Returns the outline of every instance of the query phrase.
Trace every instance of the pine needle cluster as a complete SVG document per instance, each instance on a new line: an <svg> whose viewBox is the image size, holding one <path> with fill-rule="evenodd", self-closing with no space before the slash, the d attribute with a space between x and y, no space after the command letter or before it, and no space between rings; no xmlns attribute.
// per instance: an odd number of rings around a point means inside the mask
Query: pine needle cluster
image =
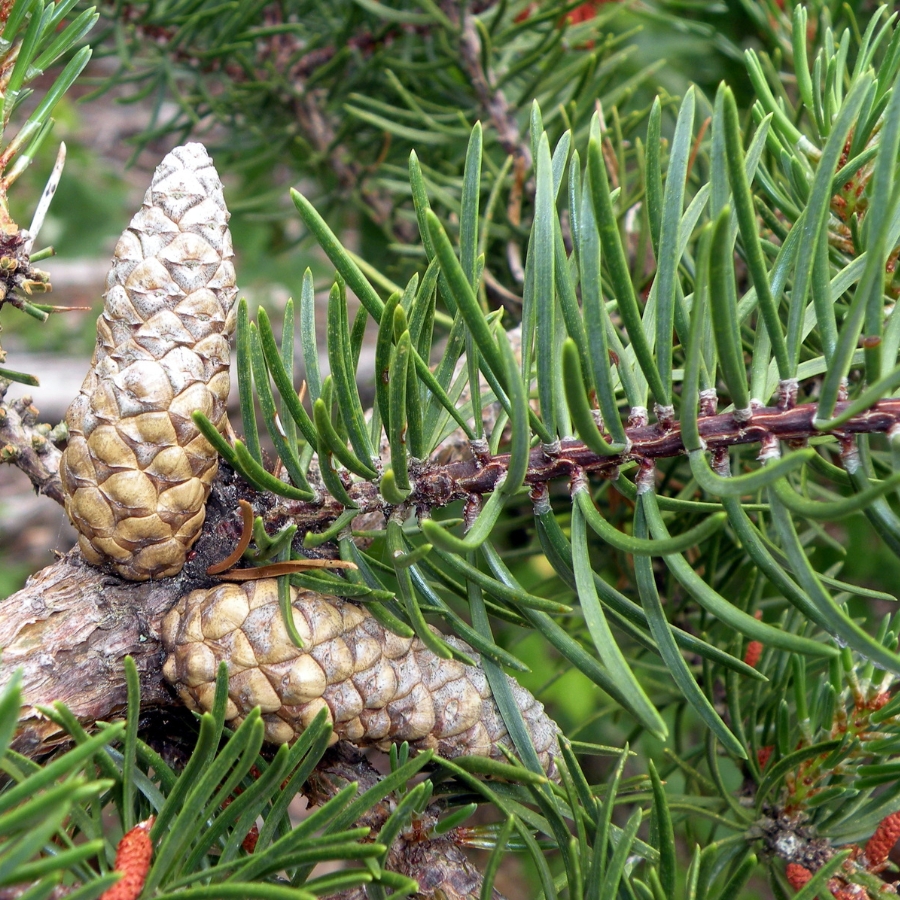
<svg viewBox="0 0 900 900"><path fill-rule="evenodd" d="M889 896L898 873L889 858L900 832L900 659L894 595L842 575L842 536L900 555L900 321L895 312L900 289L900 27L888 7L864 13L826 2L749 4L760 42L743 57L753 100L744 108L728 85L640 102L655 66L621 77L625 38L604 36L614 5L357 1L344 4L119 4L106 19L126 67L115 77L177 101L172 119L154 122L144 137L235 123L233 155L253 171L276 162L318 179L313 190L362 209L396 253L389 266L351 252L312 191L290 191L294 211L335 269L326 304L328 372L320 370L315 280L307 269L279 327L242 301L237 308L238 437L229 441L199 412L194 418L245 498L243 542L222 577L279 579L285 627L293 628L290 587L355 600L393 634L421 641L438 659L471 661L450 632L475 649L514 748L506 761L468 756L452 761L394 746L383 778L347 750L327 751L332 729L324 713L292 745L266 749L259 711L227 730L227 658L187 760L166 760L143 731L137 671L128 663L129 704L123 722L86 729L63 707L45 710L75 745L42 766L9 749L22 699L14 678L0 701L0 891L17 884L23 897L100 897L128 866L114 859L122 837L141 866L141 897L213 897L442 896L397 862L415 843L447 896L492 898L501 864L511 851L529 862L534 896L639 900ZM526 680L561 726L558 773L544 771L506 672ZM374 333L374 404L361 400L360 356L367 333ZM319 805L297 826L287 808L299 792ZM558 678L589 700L575 708L552 691ZM464 846L490 850L478 872L458 852ZM341 860L346 867L328 876L312 872L315 863Z"/></svg>

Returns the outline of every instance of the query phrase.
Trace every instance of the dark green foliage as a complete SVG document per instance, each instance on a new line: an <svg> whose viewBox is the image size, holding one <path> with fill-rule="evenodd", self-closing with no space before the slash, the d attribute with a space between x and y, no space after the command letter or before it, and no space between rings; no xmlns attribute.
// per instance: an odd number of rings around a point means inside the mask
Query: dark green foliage
<svg viewBox="0 0 900 900"><path fill-rule="evenodd" d="M835 844L863 840L900 801L880 787L896 773L866 760L893 744L891 717L869 726L894 676L859 676L860 667L900 671L893 628L874 636L847 611L848 595L874 596L817 567L813 551L829 537L816 522L864 512L890 547L900 546L900 522L892 506L893 450L880 434L834 435L836 424L871 433L888 430L859 418L895 389L897 345L883 270L896 251L893 124L894 22L877 13L855 61L821 19L821 42L808 47L814 103L788 112L773 100L758 53L746 57L759 102L745 152L741 116L727 87L712 104L692 91L680 107L670 145L660 139L662 107L653 106L648 142L641 152L598 119L551 142L537 104L531 114L535 196L516 358L480 288L493 262L476 254L488 225L470 188L464 187L457 238L429 205L416 158L410 168L425 263L406 289L380 299L380 278L357 264L301 196L294 201L340 275L355 291L380 327L376 354L378 418L364 429L342 340L349 324L338 315L328 355L343 401L314 404L318 445L350 471L323 473L325 488L349 507L374 511L373 486L392 512L385 531L365 553L354 552L362 577L388 598L385 609L444 654L448 648L424 629L425 616L435 615L498 661L524 629L537 629L558 654L555 669L578 669L620 709L617 728L647 755L652 735L670 738L660 775L685 790L671 795L653 772L653 843L663 855L633 851L648 867L625 873L621 842L600 874L588 865L596 821L564 824L534 794L566 875L554 887L546 864L534 858L544 895L611 896L622 876L643 896L738 896L761 858L776 845L764 822L790 811ZM445 404L411 362L415 353L439 363L434 376L473 427L466 435L485 466L465 469L457 497L468 496L463 534L432 518L448 501L410 450L412 422L446 422L421 448L431 455L452 429ZM407 330L412 299L427 281L451 328L448 349L440 359ZM673 827L701 847L685 873L672 849ZM462 185L475 185L482 137L477 127L470 141ZM865 320L880 353L853 351ZM764 648L763 662L742 663L742 641ZM834 739L847 715L856 715L858 737ZM369 471L369 449L384 444L383 472ZM730 795L742 776L757 812ZM533 560L542 556L556 574L536 582ZM813 672L831 672L827 707ZM652 449L682 420L669 452ZM590 469L618 471L618 481L593 481ZM513 735L517 710L497 697ZM658 427L642 430L651 396ZM575 791L579 775L569 767L561 789ZM841 664L851 685L855 714L848 711ZM708 110L712 128L698 134L693 123ZM540 399L540 416L522 403L526 392ZM633 254L652 246L655 265ZM571 246L558 239L564 223L571 228ZM844 80L821 74L847 65ZM520 808L511 826L524 840ZM640 461L635 485L627 479L634 460ZM838 388L853 401L836 408ZM690 640L700 662L682 655ZM569 493L550 486L568 477ZM637 836L639 815L624 830Z"/></svg>
<svg viewBox="0 0 900 900"><path fill-rule="evenodd" d="M545 126L557 136L573 125L581 138L596 100L621 110L626 134L639 119L625 113L629 100L660 63L638 61L626 40L635 23L613 4L593 18L566 26L564 10L578 4L554 2L526 16L524 2L463 6L428 3L317 2L237 3L222 7L216 0L102 5L101 52L117 55L121 69L106 83L131 85L130 102L156 99L152 120L137 140L138 148L166 134L185 138L201 123L216 122L227 128L228 138L210 149L220 168L236 168L244 183L241 200L229 202L237 217L252 216L256 230L284 207L284 187L302 177L316 178L315 202L336 228L345 224L349 208L365 217L363 254L369 266L388 249L394 257L388 272L396 278L421 256L406 168L411 149L417 151L424 164L420 170L435 208L459 216L467 197L482 198L482 211L494 225L480 234L477 253L501 259L506 241L521 242L526 230L499 213L510 202L510 168L521 184L530 152L527 131L520 125L536 98L545 112ZM476 182L464 180L466 145L473 124L484 123L483 172ZM284 229L272 222L270 239L285 244ZM530 215L527 198L520 216L526 223ZM506 157L512 152L522 159L512 167ZM474 274L475 253L465 263Z"/></svg>
<svg viewBox="0 0 900 900"><path fill-rule="evenodd" d="M99 734L89 738L64 707L45 711L75 740L75 747L40 767L8 747L18 717L20 700L15 679L0 701L0 728L5 739L1 767L6 779L0 797L0 884L29 885L34 892L62 883L84 898L97 897L118 878L110 871L119 837L137 822L156 817L150 835L156 852L145 883L145 896L232 896L270 898L324 896L340 888L381 881L378 864L347 870L338 876L310 878L312 866L325 860L377 860L389 846L375 841L360 842L371 830L351 827L364 812L429 761L426 754L355 799L351 784L295 827L287 809L327 747L330 729L322 714L293 746L260 756L263 729L258 715L250 715L236 732L223 737L226 676L222 676L215 713L199 717L196 745L186 766L174 770L137 735L140 710L136 672L130 660L130 713L125 723L102 728ZM385 825L389 843L399 826L424 805L410 804ZM406 896L413 884L388 873L384 884ZM251 852L242 848L249 831L261 817L265 823Z"/></svg>
<svg viewBox="0 0 900 900"><path fill-rule="evenodd" d="M439 658L473 659L429 628L434 622L475 648L517 751L506 763L473 756L449 762L392 750L391 773L361 797L344 787L297 828L287 820L287 795L302 789L326 747L325 725L312 726L293 748L266 753L257 716L224 738L222 711L201 717L194 756L180 774L138 739L133 685L128 722L89 739L62 709L52 712L78 744L42 770L7 752L0 816L13 872L95 886L106 874L115 840L97 826L104 810L124 829L154 812L157 853L146 896L220 896L242 884L246 896L321 896L364 882L371 897L408 896L415 888L386 866L407 828L438 817L428 833L490 850L481 897L487 898L508 851L528 861L536 896L655 900L760 896L763 876L775 897L824 895L833 876L877 896L877 867L852 854L899 805L898 615L874 622L874 602L895 601L881 578L854 585L841 574L844 540L855 534L853 553L900 553L898 494L899 295L900 29L888 8L861 14L856 4L743 3L761 43L745 53L746 80L628 105L652 72L619 73L625 42L600 35L618 9L569 27L563 17L577 5L453 4L330 3L260 4L139 3L109 12L124 64L117 78L178 100L177 113L142 136L189 131L201 115L240 126L228 153L254 179L276 162L316 180L314 201L294 189L293 207L336 271L328 295L328 375L319 372L312 274L301 274L295 361L291 303L279 341L268 313L239 308L237 343L243 438L230 446L197 416L205 434L254 490L284 496L314 525L304 534L256 519L247 565L330 552L357 567L345 572L299 572L281 578L284 614L289 583L359 600L394 633L420 637ZM504 670L514 672L546 703L562 729L559 784L544 778ZM733 60L741 55L713 4L646 6L647 18L702 36ZM360 208L374 225L359 256L343 245L337 201ZM361 399L359 351L367 321L374 336L374 410ZM355 827L363 814L390 795L390 811L371 834ZM334 876L311 878L311 865L327 858L361 862ZM0 706L0 735L10 735L18 699L10 692ZM803 863L814 876L796 895L785 865ZM265 820L254 855L240 847L257 816ZM502 89L508 103L499 119L480 92ZM33 771L48 780L41 792L14 786ZM20 832L50 810L51 831ZM274 472L264 453L265 432L283 466ZM279 68L259 48L282 48L288 61ZM276 201L264 193L255 209L274 212ZM352 322L346 291L362 303ZM308 395L296 393L302 364Z"/></svg>

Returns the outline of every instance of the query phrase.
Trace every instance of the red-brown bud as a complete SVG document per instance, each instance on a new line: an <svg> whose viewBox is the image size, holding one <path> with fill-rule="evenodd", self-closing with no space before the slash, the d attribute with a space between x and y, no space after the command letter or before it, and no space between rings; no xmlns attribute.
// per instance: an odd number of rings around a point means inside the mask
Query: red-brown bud
<svg viewBox="0 0 900 900"><path fill-rule="evenodd" d="M255 850L259 837L259 830L257 825L253 824L247 834L242 843L242 847L247 854L252 854Z"/></svg>
<svg viewBox="0 0 900 900"><path fill-rule="evenodd" d="M753 640L748 643L745 652L744 659L744 663L752 668L756 668L760 660L764 648L761 642Z"/></svg>
<svg viewBox="0 0 900 900"><path fill-rule="evenodd" d="M789 863L786 868L786 877L793 890L798 891L813 877L813 873L798 863Z"/></svg>
<svg viewBox="0 0 900 900"><path fill-rule="evenodd" d="M833 878L829 880L828 888L835 900L868 900L869 896L865 888L858 884L842 882L838 879Z"/></svg>
<svg viewBox="0 0 900 900"><path fill-rule="evenodd" d="M865 849L865 861L869 869L877 868L885 862L900 837L900 812L896 812L883 819L868 842Z"/></svg>
<svg viewBox="0 0 900 900"><path fill-rule="evenodd" d="M875 711L879 710L887 704L891 700L891 695L889 691L883 691L875 696L869 703L869 709Z"/></svg>
<svg viewBox="0 0 900 900"><path fill-rule="evenodd" d="M127 832L120 841L117 849L114 870L123 873L123 877L114 885L102 894L100 900L136 900L142 892L153 854L153 848L149 834L155 818L150 817Z"/></svg>

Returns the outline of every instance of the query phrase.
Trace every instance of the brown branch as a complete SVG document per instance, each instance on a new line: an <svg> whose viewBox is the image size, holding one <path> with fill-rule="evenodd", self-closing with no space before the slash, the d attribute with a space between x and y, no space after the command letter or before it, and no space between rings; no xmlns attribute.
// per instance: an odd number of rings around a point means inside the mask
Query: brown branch
<svg viewBox="0 0 900 900"><path fill-rule="evenodd" d="M739 423L730 412L698 419L699 431L709 451L770 440L800 442L827 434L885 433L900 423L900 399L887 399L874 404L869 410L851 419L836 432L821 432L814 428L817 404L804 404L788 409L769 407L755 409L749 420ZM624 464L645 459L672 458L686 453L678 424L668 430L653 424L625 429L630 445L628 452L611 456L598 456L579 440L567 439L560 442L559 452L550 454L541 446L531 451L525 483L532 487L570 476L576 468L611 479ZM473 457L449 462L430 461L411 466L412 492L407 504L424 511L444 506L473 494L483 495L492 492L509 467L509 454L503 453L481 462ZM272 513L273 521L295 521L300 532L323 530L344 511L344 507L330 496L317 503L279 499ZM385 510L386 506L375 483L357 482L348 486L348 492L362 514ZM847 401L836 404L835 416L848 407Z"/></svg>
<svg viewBox="0 0 900 900"><path fill-rule="evenodd" d="M15 667L23 666L23 694L27 706L16 747L26 752L41 752L58 736L57 729L41 717L35 707L58 700L68 703L79 720L88 723L117 716L125 706L125 689L122 661L127 653L135 657L141 672L144 698L147 706L175 703L161 679L162 650L158 641L159 623L170 607L188 591L214 583L205 573L210 564L221 559L223 543L233 546L240 534L236 511L240 498L249 499L270 526L296 522L300 541L307 530L320 531L333 522L345 509L330 496L319 502L292 501L253 492L223 463L207 506L207 522L185 568L178 577L143 583L127 582L86 565L76 551L33 577L22 590L4 601L0 618L0 686L8 682ZM532 487L570 476L576 468L611 478L622 464L636 460L674 457L685 453L680 430L647 425L628 429L630 452L611 457L599 457L578 440L562 440L558 454L533 449L525 482ZM469 496L490 493L509 466L509 454L500 454L483 462L459 457L422 463L412 472L414 489L409 505L427 511ZM790 409L758 408L746 423L738 423L730 413L700 418L699 431L711 450L766 440L802 441L819 434L813 427L816 405L806 404ZM900 399L887 399L848 421L839 433L884 433L900 423ZM363 514L387 511L374 482L356 482L348 490ZM41 484L50 485L45 457L34 455L45 472ZM24 452L15 461L31 459Z"/></svg>
<svg viewBox="0 0 900 900"><path fill-rule="evenodd" d="M31 577L24 588L3 601L0 617L0 685L5 686L17 669L22 668L21 690L24 703L14 749L36 757L67 736L39 712L38 707L63 701L80 721L88 725L123 714L127 702L123 664L126 654L134 658L140 672L143 704L149 706L175 703L163 682L161 671L164 654L158 636L162 616L181 597L183 589L180 578L151 582L128 582L105 574L83 562L77 550Z"/></svg>
<svg viewBox="0 0 900 900"><path fill-rule="evenodd" d="M460 38L460 65L470 80L480 104L489 117L497 133L499 143L506 153L521 161L522 170L531 168L531 153L529 144L522 137L516 116L503 91L494 86L492 73L482 66L482 46L473 15L469 10L463 14ZM456 6L444 3L444 9L449 13Z"/></svg>
<svg viewBox="0 0 900 900"><path fill-rule="evenodd" d="M64 501L63 489L58 473L61 451L52 443L50 426L37 423L38 410L31 404L31 398L26 396L8 403L4 402L10 383L0 379L0 461L16 465L29 477L36 490L62 505Z"/></svg>

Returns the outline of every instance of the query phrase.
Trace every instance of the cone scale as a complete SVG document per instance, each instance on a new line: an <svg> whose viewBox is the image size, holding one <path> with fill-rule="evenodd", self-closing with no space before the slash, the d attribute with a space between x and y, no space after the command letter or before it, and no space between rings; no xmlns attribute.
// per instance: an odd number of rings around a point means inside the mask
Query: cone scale
<svg viewBox="0 0 900 900"><path fill-rule="evenodd" d="M228 584L187 594L165 618L162 637L169 654L163 672L188 707L208 712L213 708L216 674L221 661L228 663L229 697L225 715L230 727L236 727L255 706L260 707L268 741L291 743L323 708L327 709L335 739L383 748L407 740L414 750L432 749L447 758L476 754L506 761L502 748L514 749L482 669L438 657L417 638L402 638L385 629L364 607L336 598L294 588L290 589L295 621L304 645L301 649L291 642L279 610L277 580L263 579L238 585ZM557 728L533 696L510 679L511 689L544 769L554 775ZM478 660L478 654L460 640L446 636L445 640Z"/></svg>
<svg viewBox="0 0 900 900"><path fill-rule="evenodd" d="M87 562L110 568L124 578L140 581L179 573L204 521L206 500L218 467L217 453L195 427L190 413L200 410L222 430L226 427L225 406L229 391L229 335L233 329L232 310L236 293L232 246L221 182L203 145L193 142L170 152L156 170L142 206L118 241L109 274L91 369L66 416L70 439L60 467L68 514L79 533L79 547Z"/></svg>

